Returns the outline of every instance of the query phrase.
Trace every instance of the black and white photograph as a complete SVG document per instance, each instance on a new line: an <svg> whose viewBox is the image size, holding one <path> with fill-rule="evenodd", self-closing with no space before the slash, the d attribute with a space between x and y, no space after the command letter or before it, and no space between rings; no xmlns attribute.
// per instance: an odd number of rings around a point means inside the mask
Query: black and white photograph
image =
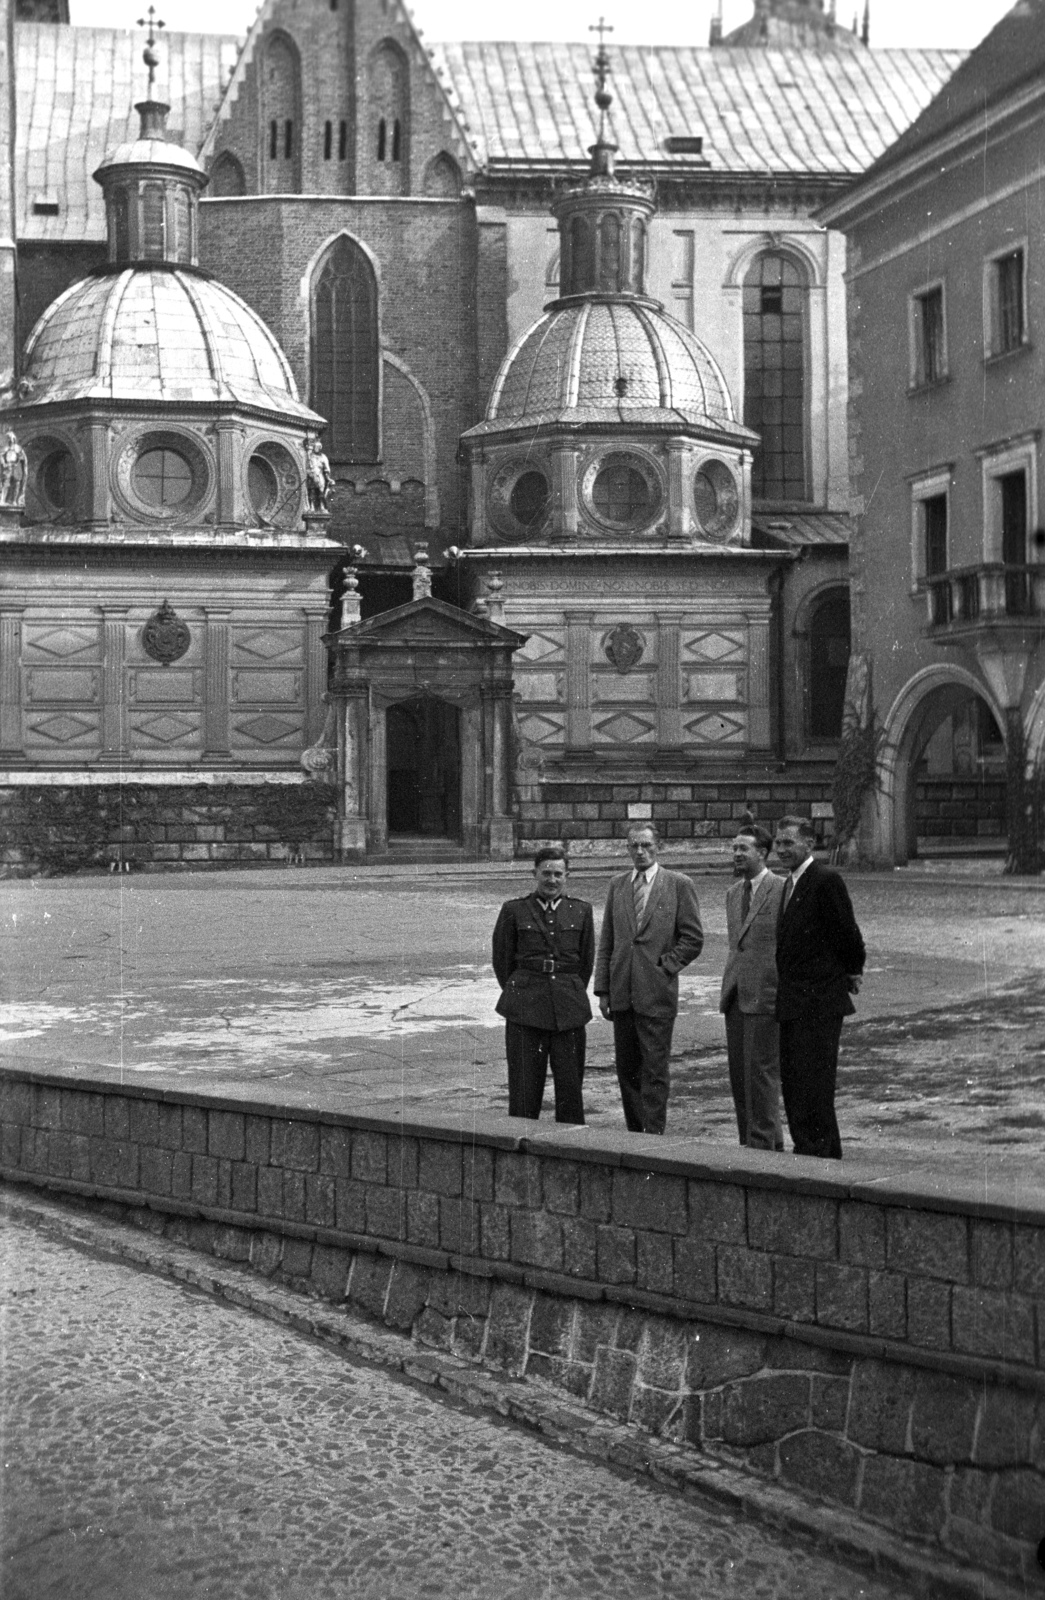
<svg viewBox="0 0 1045 1600"><path fill-rule="evenodd" d="M0 0L0 1597L29 1600L1045 1600L1045 0L710 0L489 7L461 0Z"/></svg>

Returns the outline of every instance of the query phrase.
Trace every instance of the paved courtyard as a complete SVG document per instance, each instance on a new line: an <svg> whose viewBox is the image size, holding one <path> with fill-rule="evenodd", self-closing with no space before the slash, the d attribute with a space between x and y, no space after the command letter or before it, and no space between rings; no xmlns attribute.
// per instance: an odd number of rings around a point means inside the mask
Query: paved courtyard
<svg viewBox="0 0 1045 1600"><path fill-rule="evenodd" d="M3 885L0 970L0 1060L81 1075L99 1070L123 1078L310 1105L430 1111L507 1110L502 1025L494 1011L497 989L489 965L490 933L502 898L525 892L530 878L521 870L496 872L461 869L282 869L214 874L9 881ZM849 884L870 952L866 982L844 1034L838 1110L846 1148L852 1155L951 1153L1045 1181L1045 887L984 876L900 872L852 877ZM682 977L668 1133L731 1143L735 1138L717 993L725 954L724 899L728 875L694 871L708 936L704 954ZM612 1065L612 1029L599 1018L590 1026L586 1097L592 1126L623 1126ZM576 872L571 889L601 906L609 874L603 868Z"/></svg>
<svg viewBox="0 0 1045 1600"><path fill-rule="evenodd" d="M423 1600L547 1600L551 1597L632 1600L901 1600L906 1583L872 1577L707 1500L691 1500L434 1395L254 1315L114 1261L99 1260L21 1220L0 1217L0 1360L3 1523L0 1532L0 1588L6 1600L149 1600Z"/></svg>

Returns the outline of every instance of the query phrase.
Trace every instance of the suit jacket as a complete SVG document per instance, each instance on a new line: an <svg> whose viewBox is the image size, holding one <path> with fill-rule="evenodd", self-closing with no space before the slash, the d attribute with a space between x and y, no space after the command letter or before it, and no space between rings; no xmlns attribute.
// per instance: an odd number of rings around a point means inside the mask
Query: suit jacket
<svg viewBox="0 0 1045 1600"><path fill-rule="evenodd" d="M862 973L866 948L854 915L849 893L839 872L813 860L799 879L778 926L777 951L778 987L776 1014L781 1021L792 1021L809 1011L827 1015L845 1015L854 1012L846 977Z"/></svg>
<svg viewBox="0 0 1045 1600"><path fill-rule="evenodd" d="M729 952L723 975L720 1008L724 1013L735 998L741 1013L774 1016L777 992L777 972L776 957L777 929L784 888L784 880L769 872L764 876L753 894L747 919L742 917L743 878L733 883L727 892L726 905Z"/></svg>
<svg viewBox="0 0 1045 1600"><path fill-rule="evenodd" d="M636 924L631 870L613 878L609 888L596 961L594 988L597 995L608 995L611 1011L633 1010L641 1014L665 1018L676 1016L678 1007L678 973L699 955L703 945L703 932L696 893L689 877L660 867L649 890L640 926Z"/></svg>
<svg viewBox="0 0 1045 1600"><path fill-rule="evenodd" d="M586 989L592 972L595 950L593 913L590 903L562 895L553 922L544 911L536 893L503 903L494 931L492 960L495 974L503 990L495 1008L506 1020L546 1032L558 1032L584 1026L593 1015Z"/></svg>

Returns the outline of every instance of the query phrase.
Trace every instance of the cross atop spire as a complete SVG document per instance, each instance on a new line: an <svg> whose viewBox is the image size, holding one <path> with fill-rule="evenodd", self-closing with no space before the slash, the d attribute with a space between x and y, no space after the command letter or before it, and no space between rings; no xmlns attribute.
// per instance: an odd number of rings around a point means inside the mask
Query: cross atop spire
<svg viewBox="0 0 1045 1600"><path fill-rule="evenodd" d="M604 142L606 113L612 103L612 95L606 87L611 71L610 61L606 45L606 34L614 32L613 26L606 23L604 17L600 17L596 25L589 25L589 31L599 34L599 45L593 64L596 86L595 103L599 110L600 116L598 138L599 143Z"/></svg>
<svg viewBox="0 0 1045 1600"><path fill-rule="evenodd" d="M146 17L138 19L138 27L148 27L146 47L143 53L143 60L148 69L148 96L151 101L156 68L160 62L155 50L157 32L165 27L165 22L157 17L154 5L150 4Z"/></svg>

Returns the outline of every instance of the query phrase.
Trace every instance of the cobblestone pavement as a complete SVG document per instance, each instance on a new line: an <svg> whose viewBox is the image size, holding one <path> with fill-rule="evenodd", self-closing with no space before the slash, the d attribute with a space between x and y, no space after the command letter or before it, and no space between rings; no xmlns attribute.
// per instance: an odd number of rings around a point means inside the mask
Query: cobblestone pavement
<svg viewBox="0 0 1045 1600"><path fill-rule="evenodd" d="M6 882L0 923L0 1060L74 1072L103 1067L133 1077L241 1096L255 1091L294 1103L416 1111L507 1109L502 1026L493 1009L497 991L488 963L490 934L501 899L527 891L526 869L498 876L462 868L450 875L420 876L403 867L392 877L350 868ZM845 1025L838 1111L847 1151L974 1154L1036 1162L1045 1178L1045 885L990 879L894 875L853 877L849 882L870 953L856 1018ZM726 874L694 873L708 934L705 952L682 978L669 1132L733 1143L735 1131L717 998L723 961ZM611 1029L599 1018L589 1027L588 1121L597 1126L623 1126L613 1070ZM602 906L608 874L603 870L575 873L572 890Z"/></svg>
<svg viewBox="0 0 1045 1600"><path fill-rule="evenodd" d="M714 1505L674 1494L449 1402L253 1315L121 1264L95 1258L23 1221L0 1219L0 1370L3 1507L0 1589L7 1600L323 1600L327 1598L553 1600L570 1597L658 1600L906 1600L909 1589L871 1577Z"/></svg>

